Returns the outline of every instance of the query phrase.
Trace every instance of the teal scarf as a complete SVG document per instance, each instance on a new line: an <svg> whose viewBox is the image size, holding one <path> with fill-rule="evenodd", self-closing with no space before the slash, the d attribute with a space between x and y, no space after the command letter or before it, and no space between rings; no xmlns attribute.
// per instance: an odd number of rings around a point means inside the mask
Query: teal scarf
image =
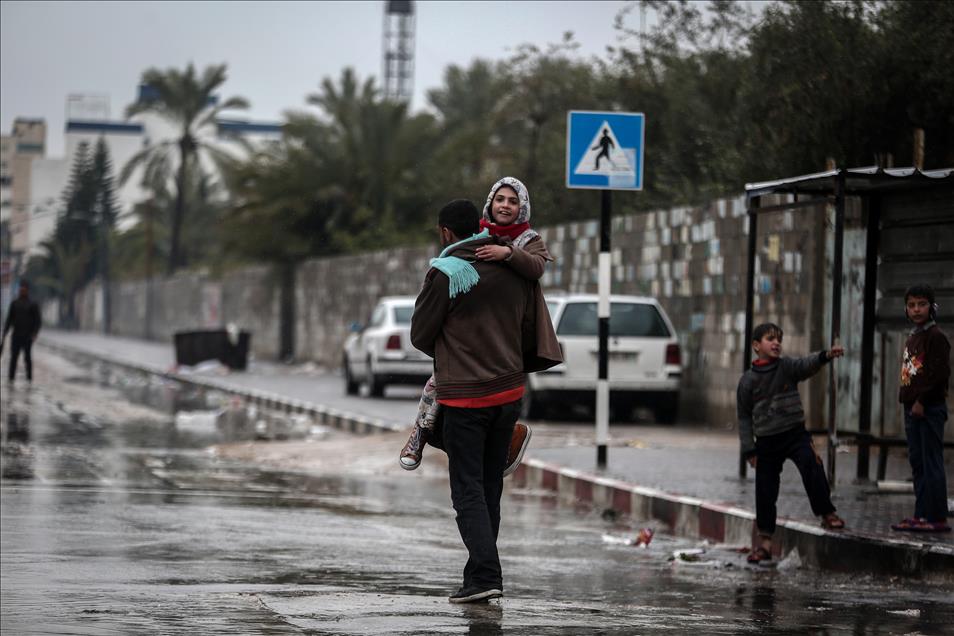
<svg viewBox="0 0 954 636"><path fill-rule="evenodd" d="M455 248L465 243L489 237L489 233L486 229L481 232L463 240L459 241L444 248L438 257L431 259L430 266L444 273L449 279L449 297L453 298L462 293L466 293L479 282L479 274L470 262L455 256L446 255Z"/></svg>

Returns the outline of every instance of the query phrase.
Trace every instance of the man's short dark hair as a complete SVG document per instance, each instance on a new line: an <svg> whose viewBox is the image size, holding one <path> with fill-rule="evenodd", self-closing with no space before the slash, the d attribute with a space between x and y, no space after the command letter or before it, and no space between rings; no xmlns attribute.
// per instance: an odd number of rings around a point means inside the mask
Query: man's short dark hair
<svg viewBox="0 0 954 636"><path fill-rule="evenodd" d="M766 336L773 335L780 341L782 340L783 332L779 326L773 323L762 323L753 330L752 338L753 342L761 341Z"/></svg>
<svg viewBox="0 0 954 636"><path fill-rule="evenodd" d="M438 226L450 229L459 239L468 238L479 231L480 213L472 202L466 199L455 199L446 204L439 212Z"/></svg>

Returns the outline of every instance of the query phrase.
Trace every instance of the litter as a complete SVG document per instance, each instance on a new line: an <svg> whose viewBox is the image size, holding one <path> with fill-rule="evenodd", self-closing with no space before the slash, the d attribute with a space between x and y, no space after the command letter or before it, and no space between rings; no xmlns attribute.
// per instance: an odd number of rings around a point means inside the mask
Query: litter
<svg viewBox="0 0 954 636"><path fill-rule="evenodd" d="M654 531L650 528L644 528L639 531L635 538L626 536L627 537L607 534L602 534L602 539L604 543L612 545L622 545L647 548L654 535Z"/></svg>
<svg viewBox="0 0 954 636"><path fill-rule="evenodd" d="M675 550L672 555L674 559L690 562L699 561L701 556L706 553L706 550L699 548L694 548L692 549L683 549Z"/></svg>
<svg viewBox="0 0 954 636"><path fill-rule="evenodd" d="M638 546L648 547L654 535L653 529L649 528L644 528L639 531L636 537L635 541L635 545Z"/></svg>
<svg viewBox="0 0 954 636"><path fill-rule="evenodd" d="M909 609L907 610L889 610L888 613L896 615L912 617L916 618L921 616L921 611L918 609Z"/></svg>

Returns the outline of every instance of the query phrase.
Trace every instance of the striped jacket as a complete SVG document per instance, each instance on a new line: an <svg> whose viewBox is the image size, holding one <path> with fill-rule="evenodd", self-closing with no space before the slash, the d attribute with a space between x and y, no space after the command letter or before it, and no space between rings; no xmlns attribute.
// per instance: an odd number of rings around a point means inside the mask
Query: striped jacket
<svg viewBox="0 0 954 636"><path fill-rule="evenodd" d="M808 379L820 370L825 363L829 361L826 350L801 358L782 357L768 364L755 364L741 377L737 391L737 412L742 453L747 457L755 455L755 438L781 433L804 425L805 416L797 386L798 382Z"/></svg>

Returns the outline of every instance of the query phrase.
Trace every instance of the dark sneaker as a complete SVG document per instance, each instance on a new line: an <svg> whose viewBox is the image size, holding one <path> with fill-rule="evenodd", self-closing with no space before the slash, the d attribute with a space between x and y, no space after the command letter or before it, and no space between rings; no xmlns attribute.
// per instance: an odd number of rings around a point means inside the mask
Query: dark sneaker
<svg viewBox="0 0 954 636"><path fill-rule="evenodd" d="M400 455L400 464L403 469L408 470L413 470L419 467L422 460L423 447L427 441L428 433L427 429L415 423L411 434Z"/></svg>
<svg viewBox="0 0 954 636"><path fill-rule="evenodd" d="M530 440L532 432L529 426L521 422L516 422L508 451L507 463L502 475L506 478L516 470L520 463Z"/></svg>
<svg viewBox="0 0 954 636"><path fill-rule="evenodd" d="M497 588L486 589L472 586L466 588L462 587L454 594L449 597L450 603L468 603L486 601L493 598L498 598L502 597L502 591Z"/></svg>

